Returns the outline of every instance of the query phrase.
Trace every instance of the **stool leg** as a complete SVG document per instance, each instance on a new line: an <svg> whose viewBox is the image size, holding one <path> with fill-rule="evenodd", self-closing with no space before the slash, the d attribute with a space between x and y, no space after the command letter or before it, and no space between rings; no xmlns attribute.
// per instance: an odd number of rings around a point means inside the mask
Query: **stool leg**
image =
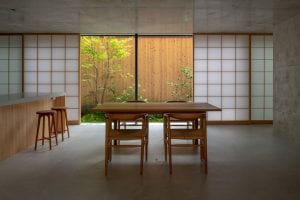
<svg viewBox="0 0 300 200"><path fill-rule="evenodd" d="M39 132L40 122L41 117L39 114L38 118L38 122L36 135L35 146L35 151L37 148L38 136Z"/></svg>
<svg viewBox="0 0 300 200"><path fill-rule="evenodd" d="M51 134L52 136L51 132L51 128L50 119L50 115L47 115L48 120L48 124L49 136L49 141L50 151L52 149L51 140Z"/></svg>
<svg viewBox="0 0 300 200"><path fill-rule="evenodd" d="M43 127L42 140L42 145L44 145L45 131L45 116L42 116L43 120Z"/></svg>
<svg viewBox="0 0 300 200"><path fill-rule="evenodd" d="M59 110L60 116L61 120L60 118L61 124L61 131L62 137L62 141L64 141L64 133L63 120L63 111L60 110L60 112Z"/></svg>
<svg viewBox="0 0 300 200"><path fill-rule="evenodd" d="M67 112L68 111L64 110L65 117L66 123L65 122L67 129L68 137L70 137L68 123Z"/></svg>
<svg viewBox="0 0 300 200"><path fill-rule="evenodd" d="M57 127L56 126L54 114L50 115L52 116L52 121L51 132L54 127L55 138L56 140L56 145L58 145L57 132Z"/></svg>

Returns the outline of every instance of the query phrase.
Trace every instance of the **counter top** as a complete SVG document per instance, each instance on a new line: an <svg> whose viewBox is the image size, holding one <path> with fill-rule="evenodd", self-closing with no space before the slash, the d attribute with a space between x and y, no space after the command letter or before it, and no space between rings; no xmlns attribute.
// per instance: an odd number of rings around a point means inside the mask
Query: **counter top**
<svg viewBox="0 0 300 200"><path fill-rule="evenodd" d="M0 95L0 106L4 106L17 104L30 102L38 100L55 98L56 97L65 96L66 94L62 92L58 93L38 93L40 94L34 93L22 93L6 95Z"/></svg>

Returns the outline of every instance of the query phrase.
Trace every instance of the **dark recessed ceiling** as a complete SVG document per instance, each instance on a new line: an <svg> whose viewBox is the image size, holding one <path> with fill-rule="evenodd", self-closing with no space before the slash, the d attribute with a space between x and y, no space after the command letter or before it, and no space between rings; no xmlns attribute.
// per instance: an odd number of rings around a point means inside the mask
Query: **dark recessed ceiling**
<svg viewBox="0 0 300 200"><path fill-rule="evenodd" d="M135 33L144 34L189 34L195 32L272 32L274 24L279 23L300 13L300 0L188 0L28 0L24 1L16 0L0 0L0 32L72 32L86 34L131 34Z"/></svg>

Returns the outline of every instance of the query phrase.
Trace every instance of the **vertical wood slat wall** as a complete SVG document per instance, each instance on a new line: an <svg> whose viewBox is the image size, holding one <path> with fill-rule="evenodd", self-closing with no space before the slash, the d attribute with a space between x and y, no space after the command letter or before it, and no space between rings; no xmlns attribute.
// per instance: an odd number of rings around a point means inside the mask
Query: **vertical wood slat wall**
<svg viewBox="0 0 300 200"><path fill-rule="evenodd" d="M254 122L271 122L272 118L271 112L272 110L272 94L273 88L272 81L273 58L271 55L273 50L272 41L272 35L268 34L267 35L235 34L194 34L194 102L208 102L218 106L222 107L222 112L216 113L209 113L208 119L213 122L235 121L239 122L243 121L247 123ZM256 83L257 77L257 70L259 71L263 81ZM260 68L255 63L258 59ZM268 67L267 71L265 68L266 62ZM265 52L268 54L266 57ZM258 110L260 113L255 112Z"/></svg>
<svg viewBox="0 0 300 200"><path fill-rule="evenodd" d="M80 120L80 89L79 85L80 80L79 76L79 34L24 34L24 92L38 93L59 92L66 92L66 105L68 109L68 118L71 124L78 124Z"/></svg>

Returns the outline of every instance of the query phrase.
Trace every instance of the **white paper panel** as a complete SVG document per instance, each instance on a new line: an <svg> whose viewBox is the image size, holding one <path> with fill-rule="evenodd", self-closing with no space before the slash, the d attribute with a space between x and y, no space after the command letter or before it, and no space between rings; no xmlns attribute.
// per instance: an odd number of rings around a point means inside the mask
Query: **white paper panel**
<svg viewBox="0 0 300 200"><path fill-rule="evenodd" d="M234 110L235 106L235 97L222 97L222 108L233 108Z"/></svg>
<svg viewBox="0 0 300 200"><path fill-rule="evenodd" d="M265 47L273 47L273 36L265 36Z"/></svg>
<svg viewBox="0 0 300 200"><path fill-rule="evenodd" d="M195 95L194 100L194 102L208 102L207 97L196 97Z"/></svg>
<svg viewBox="0 0 300 200"><path fill-rule="evenodd" d="M10 94L15 94L23 92L21 91L22 89L21 84L10 84L9 86L9 90Z"/></svg>
<svg viewBox="0 0 300 200"><path fill-rule="evenodd" d="M222 120L235 120L235 109L222 109Z"/></svg>
<svg viewBox="0 0 300 200"><path fill-rule="evenodd" d="M194 59L207 59L207 49L205 48L195 48L194 51Z"/></svg>
<svg viewBox="0 0 300 200"><path fill-rule="evenodd" d="M78 59L78 48L66 48L66 59Z"/></svg>
<svg viewBox="0 0 300 200"><path fill-rule="evenodd" d="M64 84L65 82L65 74L62 72L52 72L52 84Z"/></svg>
<svg viewBox="0 0 300 200"><path fill-rule="evenodd" d="M77 84L78 82L78 72L66 72L66 83L72 83L73 85L73 83Z"/></svg>
<svg viewBox="0 0 300 200"><path fill-rule="evenodd" d="M249 108L249 98L247 97L236 97L236 108Z"/></svg>
<svg viewBox="0 0 300 200"><path fill-rule="evenodd" d="M268 84L273 84L273 72L265 72L265 83Z"/></svg>
<svg viewBox="0 0 300 200"><path fill-rule="evenodd" d="M251 46L254 47L264 47L264 36L252 36L251 39Z"/></svg>
<svg viewBox="0 0 300 200"><path fill-rule="evenodd" d="M236 96L241 96L246 97L244 96L249 96L249 85L247 84L245 85L236 85Z"/></svg>
<svg viewBox="0 0 300 200"><path fill-rule="evenodd" d="M78 96L78 85L66 85L66 90L67 96Z"/></svg>
<svg viewBox="0 0 300 200"><path fill-rule="evenodd" d="M4 84L0 84L0 95L7 95L8 93L8 84L2 85Z"/></svg>
<svg viewBox="0 0 300 200"><path fill-rule="evenodd" d="M63 60L52 60L52 70L55 71L65 71L65 61Z"/></svg>
<svg viewBox="0 0 300 200"><path fill-rule="evenodd" d="M52 48L52 59L65 59L65 48Z"/></svg>
<svg viewBox="0 0 300 200"><path fill-rule="evenodd" d="M49 72L38 72L38 84L50 84L51 80L51 73Z"/></svg>
<svg viewBox="0 0 300 200"><path fill-rule="evenodd" d="M222 72L222 84L235 84L235 72Z"/></svg>
<svg viewBox="0 0 300 200"><path fill-rule="evenodd" d="M221 36L219 35L209 35L208 38L208 47L221 47Z"/></svg>
<svg viewBox="0 0 300 200"><path fill-rule="evenodd" d="M235 47L235 36L233 35L223 35L222 38L222 47Z"/></svg>
<svg viewBox="0 0 300 200"><path fill-rule="evenodd" d="M78 108L79 106L78 97L67 97L66 100L66 104L68 108Z"/></svg>
<svg viewBox="0 0 300 200"><path fill-rule="evenodd" d="M0 59L8 59L8 48L0 48Z"/></svg>
<svg viewBox="0 0 300 200"><path fill-rule="evenodd" d="M37 47L37 36L35 35L25 35L24 38L24 46L27 47Z"/></svg>
<svg viewBox="0 0 300 200"><path fill-rule="evenodd" d="M42 84L38 85L38 92L41 93L50 93L51 91L51 85L40 85Z"/></svg>
<svg viewBox="0 0 300 200"><path fill-rule="evenodd" d="M80 71L78 70L79 68L78 60L66 60L66 71Z"/></svg>
<svg viewBox="0 0 300 200"><path fill-rule="evenodd" d="M195 72L194 75L194 84L207 84L207 73L205 72Z"/></svg>
<svg viewBox="0 0 300 200"><path fill-rule="evenodd" d="M221 71L221 60L208 60L208 71L217 71L217 72Z"/></svg>
<svg viewBox="0 0 300 200"><path fill-rule="evenodd" d="M265 114L264 112L265 116L265 120L273 120L273 109L266 109L264 110Z"/></svg>
<svg viewBox="0 0 300 200"><path fill-rule="evenodd" d="M205 35L194 35L194 43L195 47L207 47L207 36Z"/></svg>
<svg viewBox="0 0 300 200"><path fill-rule="evenodd" d="M252 84L264 84L264 73L262 72L252 72L251 74Z"/></svg>
<svg viewBox="0 0 300 200"><path fill-rule="evenodd" d="M235 71L235 60L222 60L222 71Z"/></svg>
<svg viewBox="0 0 300 200"><path fill-rule="evenodd" d="M236 71L249 71L249 60L236 60Z"/></svg>
<svg viewBox="0 0 300 200"><path fill-rule="evenodd" d="M220 107L221 107L221 97L208 97L208 103L209 103L215 106Z"/></svg>
<svg viewBox="0 0 300 200"><path fill-rule="evenodd" d="M235 48L222 48L222 59L235 59Z"/></svg>
<svg viewBox="0 0 300 200"><path fill-rule="evenodd" d="M38 48L38 59L51 59L51 48Z"/></svg>
<svg viewBox="0 0 300 200"><path fill-rule="evenodd" d="M25 75L24 80L25 78L24 82L27 84L36 84L37 82L37 72L25 72Z"/></svg>
<svg viewBox="0 0 300 200"><path fill-rule="evenodd" d="M236 120L249 120L249 113L248 109L236 109Z"/></svg>
<svg viewBox="0 0 300 200"><path fill-rule="evenodd" d="M9 75L9 83L12 84L22 84L22 72L18 71L20 72L10 72Z"/></svg>
<svg viewBox="0 0 300 200"><path fill-rule="evenodd" d="M9 70L8 65L8 60L0 60L0 71L8 71Z"/></svg>
<svg viewBox="0 0 300 200"><path fill-rule="evenodd" d="M10 43L10 47L18 47L22 48L22 36L20 35L10 35L10 41L9 45Z"/></svg>
<svg viewBox="0 0 300 200"><path fill-rule="evenodd" d="M267 84L266 86L265 84L265 96L270 96L268 97L273 96L273 85L271 85Z"/></svg>
<svg viewBox="0 0 300 200"><path fill-rule="evenodd" d="M265 59L273 59L273 48L265 48Z"/></svg>
<svg viewBox="0 0 300 200"><path fill-rule="evenodd" d="M252 97L251 100L251 104L252 108L264 108L264 97Z"/></svg>
<svg viewBox="0 0 300 200"><path fill-rule="evenodd" d="M216 97L217 96L221 96L221 85L208 85L208 96Z"/></svg>
<svg viewBox="0 0 300 200"><path fill-rule="evenodd" d="M47 72L51 71L51 60L38 60L38 71L49 71Z"/></svg>
<svg viewBox="0 0 300 200"><path fill-rule="evenodd" d="M8 84L8 72L0 72L0 84Z"/></svg>
<svg viewBox="0 0 300 200"><path fill-rule="evenodd" d="M207 96L207 85L195 85L194 90L194 95L197 96Z"/></svg>
<svg viewBox="0 0 300 200"><path fill-rule="evenodd" d="M8 40L9 42L9 36L5 35L1 35L0 38L0 47L6 47L10 46L7 44L9 44Z"/></svg>
<svg viewBox="0 0 300 200"><path fill-rule="evenodd" d="M20 48L10 48L10 52L9 57L11 59L22 59L22 49Z"/></svg>
<svg viewBox="0 0 300 200"><path fill-rule="evenodd" d="M36 93L37 91L37 85L25 84L24 89L25 92L30 93Z"/></svg>
<svg viewBox="0 0 300 200"><path fill-rule="evenodd" d="M247 72L236 72L236 83L239 84L249 84L249 73Z"/></svg>
<svg viewBox="0 0 300 200"><path fill-rule="evenodd" d="M235 96L235 85L222 85L222 96Z"/></svg>
<svg viewBox="0 0 300 200"><path fill-rule="evenodd" d="M221 59L221 48L208 48L208 59Z"/></svg>
<svg viewBox="0 0 300 200"><path fill-rule="evenodd" d="M264 48L252 48L251 51L252 59L264 59Z"/></svg>
<svg viewBox="0 0 300 200"><path fill-rule="evenodd" d="M252 96L264 96L264 85L262 85L252 84L251 87L251 92Z"/></svg>
<svg viewBox="0 0 300 200"><path fill-rule="evenodd" d="M263 120L264 118L264 109L251 109L251 116L252 120Z"/></svg>
<svg viewBox="0 0 300 200"><path fill-rule="evenodd" d="M272 109L273 107L273 97L265 97L265 108L267 108Z"/></svg>
<svg viewBox="0 0 300 200"><path fill-rule="evenodd" d="M264 60L251 60L251 70L254 71L264 71Z"/></svg>
<svg viewBox="0 0 300 200"><path fill-rule="evenodd" d="M67 109L68 120L78 120L79 113L78 109Z"/></svg>
<svg viewBox="0 0 300 200"><path fill-rule="evenodd" d="M51 47L51 35L38 35L38 46L41 47Z"/></svg>
<svg viewBox="0 0 300 200"><path fill-rule="evenodd" d="M249 49L247 48L237 48L236 51L236 59L249 59Z"/></svg>
<svg viewBox="0 0 300 200"><path fill-rule="evenodd" d="M194 71L207 71L207 60L195 60L194 63ZM75 71L73 70L68 70L71 71Z"/></svg>
<svg viewBox="0 0 300 200"><path fill-rule="evenodd" d="M37 71L37 61L35 60L24 60L24 70L27 71Z"/></svg>
<svg viewBox="0 0 300 200"><path fill-rule="evenodd" d="M208 112L208 120L210 121L217 120L221 120L221 112Z"/></svg>
<svg viewBox="0 0 300 200"><path fill-rule="evenodd" d="M53 35L52 38L52 47L65 47L65 36L63 35Z"/></svg>
<svg viewBox="0 0 300 200"><path fill-rule="evenodd" d="M9 71L22 71L22 61L20 60L10 60L9 65Z"/></svg>
<svg viewBox="0 0 300 200"><path fill-rule="evenodd" d="M273 60L265 60L265 71L273 71Z"/></svg>
<svg viewBox="0 0 300 200"><path fill-rule="evenodd" d="M66 35L66 46L69 47L79 47L79 36L77 35Z"/></svg>
<svg viewBox="0 0 300 200"><path fill-rule="evenodd" d="M236 38L236 47L249 47L249 36L245 35L237 35Z"/></svg>
<svg viewBox="0 0 300 200"><path fill-rule="evenodd" d="M24 58L27 59L37 59L37 48L25 48L24 51Z"/></svg>
<svg viewBox="0 0 300 200"><path fill-rule="evenodd" d="M52 84L52 92L65 92L65 85L58 85L54 84L53 86Z"/></svg>
<svg viewBox="0 0 300 200"><path fill-rule="evenodd" d="M221 72L208 72L208 84L221 84Z"/></svg>

